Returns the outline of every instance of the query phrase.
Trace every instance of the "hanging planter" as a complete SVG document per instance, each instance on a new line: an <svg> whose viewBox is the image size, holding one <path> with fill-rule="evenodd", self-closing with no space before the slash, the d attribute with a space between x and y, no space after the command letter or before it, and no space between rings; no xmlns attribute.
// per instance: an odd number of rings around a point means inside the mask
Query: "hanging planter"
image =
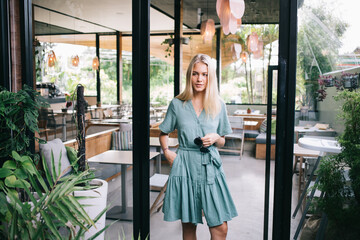
<svg viewBox="0 0 360 240"><path fill-rule="evenodd" d="M258 59L262 57L263 55L263 41L258 41L257 51L253 52L254 59Z"/></svg>

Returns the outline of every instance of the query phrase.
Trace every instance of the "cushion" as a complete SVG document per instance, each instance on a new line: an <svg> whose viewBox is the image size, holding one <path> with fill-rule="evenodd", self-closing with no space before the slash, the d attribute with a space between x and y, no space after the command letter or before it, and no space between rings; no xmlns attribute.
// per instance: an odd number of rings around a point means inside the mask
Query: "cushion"
<svg viewBox="0 0 360 240"><path fill-rule="evenodd" d="M271 134L274 135L276 134L276 119L274 118L272 118L271 123ZM267 119L265 119L260 126L260 133L266 133L267 127Z"/></svg>
<svg viewBox="0 0 360 240"><path fill-rule="evenodd" d="M260 134L258 130L245 130L245 134L244 132L245 138L255 138Z"/></svg>
<svg viewBox="0 0 360 240"><path fill-rule="evenodd" d="M121 131L117 132L113 132L112 135L112 150L130 150L132 149L131 145L132 139L131 132L129 131Z"/></svg>
<svg viewBox="0 0 360 240"><path fill-rule="evenodd" d="M256 140L256 144L266 144L266 133L262 133L257 136L255 142ZM276 142L276 140L275 135L272 135L271 138L271 144L275 144Z"/></svg>
<svg viewBox="0 0 360 240"><path fill-rule="evenodd" d="M61 140L57 138L51 141L49 141L45 144L39 144L40 152L41 154L45 159L47 166L50 171L51 175L53 175L52 170L52 153L53 153L56 172L56 176L59 176L58 167L60 161L61 163L61 171L62 175L65 175L71 172L71 166L69 160L67 156L66 148Z"/></svg>

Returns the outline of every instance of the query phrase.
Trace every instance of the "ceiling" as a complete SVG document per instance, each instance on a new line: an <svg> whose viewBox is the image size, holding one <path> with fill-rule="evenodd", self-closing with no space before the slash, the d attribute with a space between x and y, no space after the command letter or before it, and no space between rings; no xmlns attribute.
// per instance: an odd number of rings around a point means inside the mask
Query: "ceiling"
<svg viewBox="0 0 360 240"><path fill-rule="evenodd" d="M99 32L104 33L118 31L125 33L131 33L132 29L132 0L51 0L33 0L34 8L35 30L35 35L79 33L92 33ZM277 23L279 18L279 0L245 0L245 13L242 19L243 24L250 23ZM216 0L184 0L183 5L183 21L185 30L190 29L196 30L199 20L198 8L200 8L202 13L202 20L209 18L214 19L215 23L220 26L216 11ZM150 32L166 32L173 31L174 27L174 0L151 0L150 17Z"/></svg>

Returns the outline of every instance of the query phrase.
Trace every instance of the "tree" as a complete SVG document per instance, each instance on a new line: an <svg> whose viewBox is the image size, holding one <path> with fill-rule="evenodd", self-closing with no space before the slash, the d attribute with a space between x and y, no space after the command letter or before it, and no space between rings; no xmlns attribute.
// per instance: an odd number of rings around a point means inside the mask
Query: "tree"
<svg viewBox="0 0 360 240"><path fill-rule="evenodd" d="M298 98L302 98L299 95L306 94L306 98L316 99L317 95L318 85L317 79L321 74L335 70L335 65L337 61L338 51L341 46L341 39L348 26L344 21L336 17L332 14L333 10L328 8L332 5L327 4L323 1L320 1L324 4L320 4L321 7L317 7L305 5L299 10L299 22L301 23L298 28L298 46L297 73L297 81L299 84L300 89L305 89L304 93L298 90L298 94ZM316 109L316 103L313 99L309 107Z"/></svg>

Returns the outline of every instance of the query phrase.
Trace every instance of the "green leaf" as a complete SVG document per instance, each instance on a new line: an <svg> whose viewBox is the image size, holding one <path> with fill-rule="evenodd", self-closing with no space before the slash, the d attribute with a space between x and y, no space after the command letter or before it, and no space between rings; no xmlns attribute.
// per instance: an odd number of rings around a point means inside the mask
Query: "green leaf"
<svg viewBox="0 0 360 240"><path fill-rule="evenodd" d="M45 175L49 185L50 185L51 189L52 188L54 184L53 182L48 168L44 166L46 166L48 165L46 164L44 156L42 156L42 164L44 167L44 169Z"/></svg>
<svg viewBox="0 0 360 240"><path fill-rule="evenodd" d="M33 175L34 174L36 173L34 172L38 172L37 171L32 161L30 160L26 160L22 162L21 166L28 172Z"/></svg>
<svg viewBox="0 0 360 240"><path fill-rule="evenodd" d="M11 176L6 177L4 182L7 187L11 187L11 188L15 187L15 183L17 179L15 175L11 175Z"/></svg>
<svg viewBox="0 0 360 240"><path fill-rule="evenodd" d="M12 151L12 157L17 161L21 162L21 158L19 154L15 151Z"/></svg>
<svg viewBox="0 0 360 240"><path fill-rule="evenodd" d="M6 161L3 165L2 168L12 169L16 169L16 162L12 160L10 160Z"/></svg>
<svg viewBox="0 0 360 240"><path fill-rule="evenodd" d="M14 173L15 176L20 179L27 179L28 176L27 176L26 172L22 169L16 169Z"/></svg>
<svg viewBox="0 0 360 240"><path fill-rule="evenodd" d="M13 171L7 168L0 168L0 178L4 178L9 176L13 174Z"/></svg>
<svg viewBox="0 0 360 240"><path fill-rule="evenodd" d="M62 239L62 238L55 226L52 219L51 218L44 210L41 210L40 212L46 223L51 231L58 239Z"/></svg>

